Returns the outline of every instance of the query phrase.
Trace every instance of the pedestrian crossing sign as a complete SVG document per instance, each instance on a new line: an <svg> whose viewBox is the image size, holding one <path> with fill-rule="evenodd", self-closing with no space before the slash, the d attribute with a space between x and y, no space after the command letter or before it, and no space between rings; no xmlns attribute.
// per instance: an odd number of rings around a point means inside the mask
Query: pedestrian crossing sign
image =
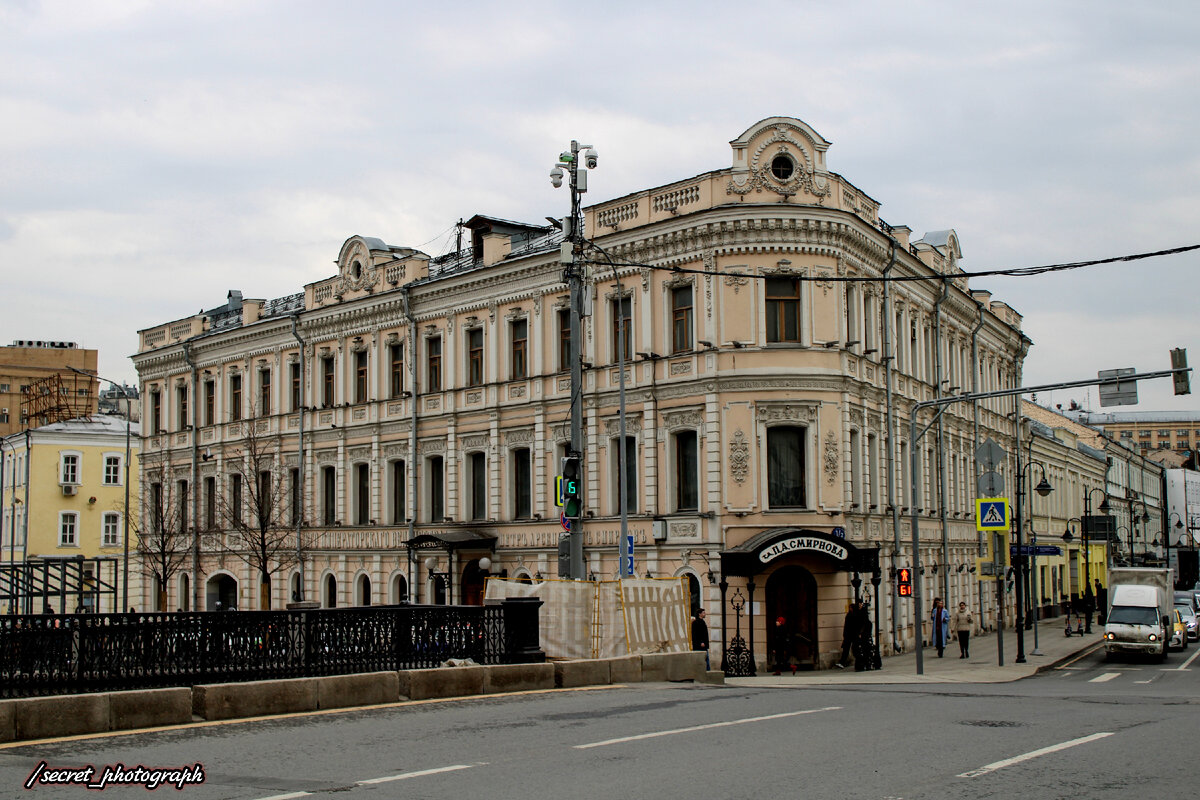
<svg viewBox="0 0 1200 800"><path fill-rule="evenodd" d="M1009 528L1009 500L1005 498L984 498L976 500L976 516L977 530L984 531L1003 531Z"/></svg>

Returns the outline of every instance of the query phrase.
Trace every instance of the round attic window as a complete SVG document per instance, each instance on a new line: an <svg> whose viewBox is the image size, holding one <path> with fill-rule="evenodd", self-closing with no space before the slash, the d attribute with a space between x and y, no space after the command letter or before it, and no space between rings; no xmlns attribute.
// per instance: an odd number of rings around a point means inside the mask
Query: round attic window
<svg viewBox="0 0 1200 800"><path fill-rule="evenodd" d="M353 279L357 280L361 278L362 269L361 262L355 260L352 264L351 271Z"/></svg>
<svg viewBox="0 0 1200 800"><path fill-rule="evenodd" d="M773 159L770 165L770 170L773 177L778 180L783 181L789 180L793 176L795 169L794 163L790 157L780 154Z"/></svg>

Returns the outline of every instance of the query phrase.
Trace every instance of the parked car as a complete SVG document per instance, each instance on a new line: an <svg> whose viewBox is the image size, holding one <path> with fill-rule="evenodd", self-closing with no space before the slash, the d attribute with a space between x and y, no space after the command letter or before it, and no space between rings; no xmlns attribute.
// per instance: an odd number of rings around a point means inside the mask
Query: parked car
<svg viewBox="0 0 1200 800"><path fill-rule="evenodd" d="M1180 650L1186 650L1188 642L1186 624L1183 620L1180 610L1177 608L1172 611L1172 630L1168 645L1169 649Z"/></svg>
<svg viewBox="0 0 1200 800"><path fill-rule="evenodd" d="M1177 604L1174 609L1179 613L1183 620L1187 629L1187 637L1189 641L1195 641L1200 640L1200 621L1190 605Z"/></svg>

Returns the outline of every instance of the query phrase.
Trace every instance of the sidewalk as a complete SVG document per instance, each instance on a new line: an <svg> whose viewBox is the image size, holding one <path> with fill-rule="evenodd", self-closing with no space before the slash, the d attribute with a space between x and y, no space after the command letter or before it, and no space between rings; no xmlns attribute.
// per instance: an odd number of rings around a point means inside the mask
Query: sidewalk
<svg viewBox="0 0 1200 800"><path fill-rule="evenodd" d="M957 641L952 641L940 660L934 647L926 647L923 654L923 675L916 675L916 651L884 658L881 670L855 672L853 668L800 672L775 676L769 672L748 678L726 678L725 684L739 686L802 686L851 684L1000 683L1018 680L1066 661L1101 644L1103 627L1094 621L1091 635L1064 637L1064 618L1042 621L1038 626L1039 655L1034 655L1034 630L1025 631L1026 664L1016 664L1016 632L1010 628L1003 632L1004 666L998 666L997 637L995 632L971 638L969 659L960 659Z"/></svg>

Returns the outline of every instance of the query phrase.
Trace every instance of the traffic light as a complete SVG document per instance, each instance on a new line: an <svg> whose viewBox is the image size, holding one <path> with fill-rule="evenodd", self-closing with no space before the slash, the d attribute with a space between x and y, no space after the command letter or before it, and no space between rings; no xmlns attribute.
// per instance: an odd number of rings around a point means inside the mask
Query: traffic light
<svg viewBox="0 0 1200 800"><path fill-rule="evenodd" d="M1172 369L1185 371L1175 372L1173 376L1174 384L1174 395L1185 395L1190 394L1190 373L1186 371L1187 367L1186 349L1182 348L1175 348L1170 351Z"/></svg>
<svg viewBox="0 0 1200 800"><path fill-rule="evenodd" d="M907 597L911 597L913 593L911 568L901 568L897 570L897 590L898 596Z"/></svg>
<svg viewBox="0 0 1200 800"><path fill-rule="evenodd" d="M563 515L568 519L577 519L581 516L582 506L582 493L580 467L580 459L578 455L569 455L561 459L561 494L563 502Z"/></svg>

